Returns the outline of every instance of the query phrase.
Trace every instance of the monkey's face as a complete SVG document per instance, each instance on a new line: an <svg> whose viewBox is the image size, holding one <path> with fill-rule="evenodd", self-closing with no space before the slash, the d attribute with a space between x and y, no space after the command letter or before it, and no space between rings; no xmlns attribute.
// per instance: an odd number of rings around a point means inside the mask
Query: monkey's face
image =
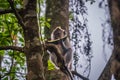
<svg viewBox="0 0 120 80"><path fill-rule="evenodd" d="M57 39L62 38L66 35L64 33L66 32L63 30L59 30L59 29L55 31L54 34L54 39Z"/></svg>

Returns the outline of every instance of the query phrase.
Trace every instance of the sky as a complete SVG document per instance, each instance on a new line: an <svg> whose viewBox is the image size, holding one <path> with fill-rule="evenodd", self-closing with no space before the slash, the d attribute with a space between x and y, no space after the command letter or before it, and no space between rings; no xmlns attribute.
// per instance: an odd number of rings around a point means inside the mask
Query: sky
<svg viewBox="0 0 120 80"><path fill-rule="evenodd" d="M105 17L106 19L105 11L104 9L100 9L98 6L99 1L96 1L93 5L89 5L89 3L87 4L88 8L88 21L89 31L91 35L91 39L93 42L92 47L93 53L93 57L91 63L91 69L90 78L89 76L90 80L97 80L104 68L106 63L107 63L108 60L112 52L112 49L108 47L108 44L105 48L106 53L103 53L103 44L102 35L102 31L103 27L100 25L106 20ZM109 27L106 29L109 29L110 25Z"/></svg>

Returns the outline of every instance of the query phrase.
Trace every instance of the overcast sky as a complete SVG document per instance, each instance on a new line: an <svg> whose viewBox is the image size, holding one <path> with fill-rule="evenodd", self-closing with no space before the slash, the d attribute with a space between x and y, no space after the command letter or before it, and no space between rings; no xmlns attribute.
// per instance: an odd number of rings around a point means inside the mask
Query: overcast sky
<svg viewBox="0 0 120 80"><path fill-rule="evenodd" d="M105 12L105 10L104 9L100 9L98 6L98 3L100 2L97 1L92 5L87 4L88 8L88 21L89 31L91 35L91 38L93 42L92 47L93 53L92 64L91 69L90 80L97 80L101 73L104 68L104 67L106 63L106 59L108 60L112 52L112 49L107 46L106 47L105 49L106 53L107 54L103 53L103 47L102 34L102 30L103 26L102 28L101 24L104 23L106 17ZM109 27L108 28L109 30Z"/></svg>

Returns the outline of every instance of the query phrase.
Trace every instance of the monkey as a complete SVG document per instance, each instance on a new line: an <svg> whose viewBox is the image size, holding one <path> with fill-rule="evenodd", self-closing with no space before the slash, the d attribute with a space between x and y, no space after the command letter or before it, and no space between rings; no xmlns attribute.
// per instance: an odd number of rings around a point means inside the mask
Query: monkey
<svg viewBox="0 0 120 80"><path fill-rule="evenodd" d="M69 69L71 67L72 53L72 51L69 39L66 31L64 30L60 27L56 27L51 34L51 40L55 40L60 39L62 40L59 40L59 44L57 44L59 47L60 50L61 48L62 54L64 57L66 64L68 67Z"/></svg>
<svg viewBox="0 0 120 80"><path fill-rule="evenodd" d="M71 59L72 61L72 51L69 39L65 30L64 31L61 27L57 27L52 31L51 36L51 41L47 41L50 43L56 44L59 48L62 53L62 56L64 56L65 64L70 70L71 68L71 63L72 65L71 61L72 63ZM54 59L54 54L51 54L53 55L49 58L54 62L55 62Z"/></svg>
<svg viewBox="0 0 120 80"><path fill-rule="evenodd" d="M48 48L48 51L50 55L50 59L54 64L57 69L60 68L60 70L66 74L70 74L69 75L71 79L72 80L73 80L71 72L69 70L71 69L72 51L70 44L69 39L65 30L61 29L61 27L57 27L52 31L51 36L51 41L46 42L49 44L53 44L57 47L57 51L58 49L59 51L58 50L59 54L56 54L55 50L54 52L55 48L54 49L50 50ZM63 58L60 58L64 60L62 61L61 59L59 62L59 57L56 56L59 55ZM53 45L52 46L53 49ZM67 69L67 73L66 71ZM63 65L60 65L61 64Z"/></svg>

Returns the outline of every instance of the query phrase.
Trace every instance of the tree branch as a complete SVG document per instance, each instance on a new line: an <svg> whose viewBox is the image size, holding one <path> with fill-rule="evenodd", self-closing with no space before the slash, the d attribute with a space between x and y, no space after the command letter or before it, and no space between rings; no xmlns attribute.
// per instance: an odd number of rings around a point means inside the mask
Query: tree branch
<svg viewBox="0 0 120 80"><path fill-rule="evenodd" d="M9 3L15 15L18 20L19 24L20 24L24 30L25 26L24 23L21 17L17 11L14 7L14 3L13 0L7 0Z"/></svg>
<svg viewBox="0 0 120 80"><path fill-rule="evenodd" d="M75 71L71 71L73 75L75 75L79 77L84 80L89 80L89 79L83 76Z"/></svg>
<svg viewBox="0 0 120 80"><path fill-rule="evenodd" d="M0 15L9 13L13 13L13 10L11 9L4 9L6 10L0 9Z"/></svg>
<svg viewBox="0 0 120 80"><path fill-rule="evenodd" d="M24 49L22 47L12 46L2 46L1 45L0 50L14 50L22 52L24 52Z"/></svg>

